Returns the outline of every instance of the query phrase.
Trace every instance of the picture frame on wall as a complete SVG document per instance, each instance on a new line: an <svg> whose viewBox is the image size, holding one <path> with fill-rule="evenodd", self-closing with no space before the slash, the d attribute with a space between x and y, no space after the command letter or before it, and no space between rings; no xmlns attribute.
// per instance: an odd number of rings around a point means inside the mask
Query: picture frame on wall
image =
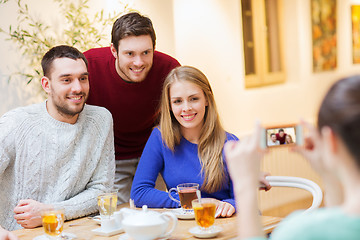
<svg viewBox="0 0 360 240"><path fill-rule="evenodd" d="M352 5L351 8L352 31L352 46L353 63L355 64L359 64L360 62L360 5Z"/></svg>
<svg viewBox="0 0 360 240"><path fill-rule="evenodd" d="M336 23L337 16L336 11L336 0L311 0L311 12L312 46L313 68L314 72L330 71L336 69L337 65L337 46Z"/></svg>

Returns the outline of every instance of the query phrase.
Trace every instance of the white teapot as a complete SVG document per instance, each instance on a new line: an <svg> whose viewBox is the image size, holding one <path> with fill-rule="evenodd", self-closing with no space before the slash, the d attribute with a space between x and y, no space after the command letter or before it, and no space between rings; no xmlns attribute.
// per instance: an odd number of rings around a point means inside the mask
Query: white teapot
<svg viewBox="0 0 360 240"><path fill-rule="evenodd" d="M161 213L154 211L148 211L147 205L143 205L142 210L136 210L125 208L116 213L115 218L119 221L121 221L121 225L126 233L131 237L136 240L152 240L158 238L166 237L170 235L176 227L177 223L177 217L173 213L169 212L165 212Z"/></svg>

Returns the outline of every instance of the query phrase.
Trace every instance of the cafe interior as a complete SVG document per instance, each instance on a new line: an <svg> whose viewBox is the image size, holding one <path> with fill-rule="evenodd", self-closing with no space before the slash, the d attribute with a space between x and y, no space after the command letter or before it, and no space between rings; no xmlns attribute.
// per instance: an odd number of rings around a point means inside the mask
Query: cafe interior
<svg viewBox="0 0 360 240"><path fill-rule="evenodd" d="M360 0L187 0L128 0L124 1L108 0L90 0L89 15L101 9L110 13L122 7L124 3L152 19L157 36L156 49L174 57L183 65L193 66L204 72L212 86L222 122L227 131L233 133L240 138L252 132L256 119L264 126L296 125L302 119L314 123L320 102L330 85L340 78L360 73ZM7 76L23 59L15 44L7 40L5 34L0 34L0 55L5 57L0 58L0 115L16 107L42 101L43 97L34 82L27 84L18 79L8 80ZM304 158L284 147L271 148L263 161L262 169L274 176L288 176L306 178L322 186L320 179ZM259 192L260 209L264 215L284 217L296 209L311 207L312 195L307 191L294 188L275 188L268 192ZM34 15L58 27L61 17L53 1L31 0L27 1ZM16 1L11 1L0 7L0 27L4 29L17 23L17 8ZM107 36L103 43L104 47L110 44L110 25Z"/></svg>

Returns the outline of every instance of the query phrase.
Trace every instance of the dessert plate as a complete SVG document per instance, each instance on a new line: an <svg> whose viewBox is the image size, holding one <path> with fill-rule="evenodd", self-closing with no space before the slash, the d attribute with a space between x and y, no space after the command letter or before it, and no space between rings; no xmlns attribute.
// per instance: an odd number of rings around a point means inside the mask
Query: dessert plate
<svg viewBox="0 0 360 240"><path fill-rule="evenodd" d="M219 226L213 226L211 227L207 230L203 230L199 227L197 226L192 228L191 229L190 227L189 232L196 237L201 238L211 238L217 236L222 230L223 229Z"/></svg>

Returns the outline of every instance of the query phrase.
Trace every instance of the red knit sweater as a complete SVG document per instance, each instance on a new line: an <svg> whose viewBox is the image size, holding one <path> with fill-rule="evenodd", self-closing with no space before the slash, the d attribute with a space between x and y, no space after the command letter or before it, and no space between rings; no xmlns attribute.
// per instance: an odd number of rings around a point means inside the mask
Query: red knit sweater
<svg viewBox="0 0 360 240"><path fill-rule="evenodd" d="M111 53L110 47L91 49L84 53L88 61L88 66L90 86L90 93L87 103L107 108L112 113L114 124L115 155L117 160L134 158L140 156L154 125L158 115L158 109L163 83L168 73L174 68L180 65L178 61L168 55L155 51L152 67L144 81L137 83L131 83L123 81L116 71L115 66L115 59Z"/></svg>

